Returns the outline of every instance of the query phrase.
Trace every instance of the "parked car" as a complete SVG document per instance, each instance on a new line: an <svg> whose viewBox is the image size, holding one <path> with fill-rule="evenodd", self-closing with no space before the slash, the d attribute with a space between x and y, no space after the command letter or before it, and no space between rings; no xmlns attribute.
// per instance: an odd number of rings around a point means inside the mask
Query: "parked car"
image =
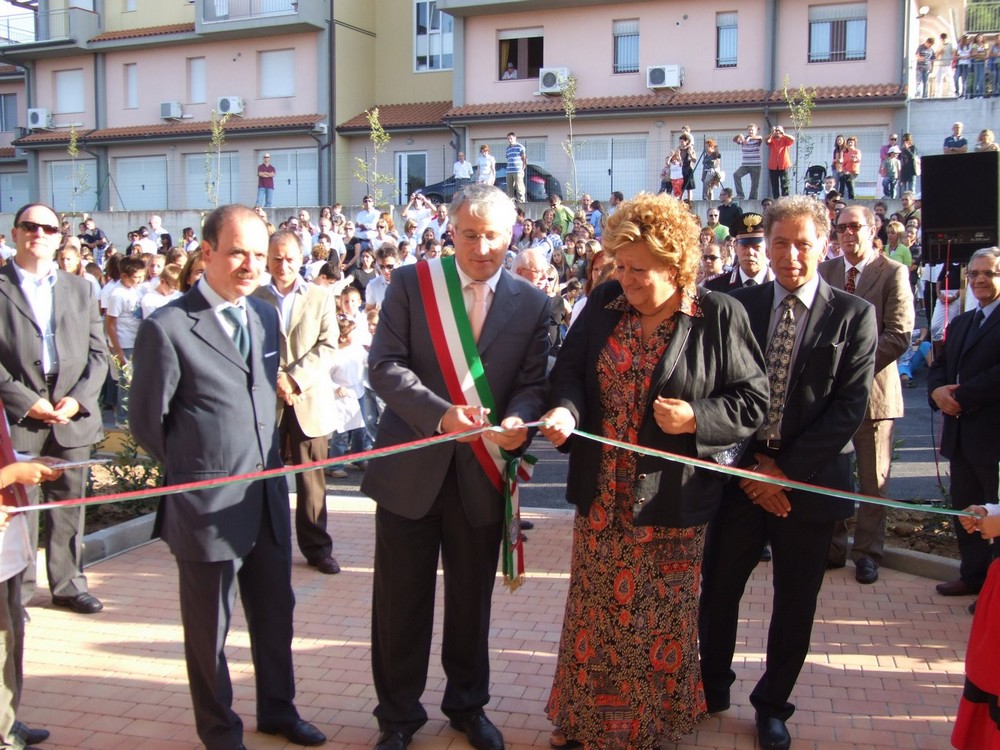
<svg viewBox="0 0 1000 750"><path fill-rule="evenodd" d="M561 182L546 170L535 165L528 164L525 183L527 202L547 202L550 195L557 192L561 197L563 193ZM424 187L416 191L425 194L429 200L436 205L443 203L450 203L454 194L459 187L452 176L445 180ZM496 184L500 189L505 190L506 186L506 164L498 163L496 169L497 173ZM476 179L477 168L474 167L474 174L472 181Z"/></svg>

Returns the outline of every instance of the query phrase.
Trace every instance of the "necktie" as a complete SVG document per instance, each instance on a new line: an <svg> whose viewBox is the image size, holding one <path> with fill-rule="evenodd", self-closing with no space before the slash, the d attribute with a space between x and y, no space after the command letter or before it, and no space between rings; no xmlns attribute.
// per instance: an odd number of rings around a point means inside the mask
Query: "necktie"
<svg viewBox="0 0 1000 750"><path fill-rule="evenodd" d="M249 334L244 319L242 310L234 306L223 308L222 314L226 316L235 327L231 335L234 343L242 358L246 360L249 354L250 348Z"/></svg>
<svg viewBox="0 0 1000 750"><path fill-rule="evenodd" d="M796 332L796 321L794 313L796 296L789 294L782 300L783 312L766 351L766 364L770 390L770 399L766 424L767 429L780 421L785 400L787 384Z"/></svg>
<svg viewBox="0 0 1000 750"><path fill-rule="evenodd" d="M973 329L978 330L982 325L985 319L985 314L982 308L978 308L975 313L973 320Z"/></svg>
<svg viewBox="0 0 1000 750"><path fill-rule="evenodd" d="M472 305L469 311L469 318L474 338L478 342L486 317L486 304L489 291L489 287L483 282L474 281L469 284L474 297Z"/></svg>
<svg viewBox="0 0 1000 750"><path fill-rule="evenodd" d="M856 283L859 272L856 268L852 267L848 269L846 282L843 290L854 295L856 288Z"/></svg>
<svg viewBox="0 0 1000 750"><path fill-rule="evenodd" d="M985 315L982 309L978 308L975 313L970 327L967 333L960 352L960 358L966 353L977 340L980 334L982 324L985 319Z"/></svg>
<svg viewBox="0 0 1000 750"><path fill-rule="evenodd" d="M746 280L743 284L744 287L752 287L757 285L757 282L752 278Z"/></svg>

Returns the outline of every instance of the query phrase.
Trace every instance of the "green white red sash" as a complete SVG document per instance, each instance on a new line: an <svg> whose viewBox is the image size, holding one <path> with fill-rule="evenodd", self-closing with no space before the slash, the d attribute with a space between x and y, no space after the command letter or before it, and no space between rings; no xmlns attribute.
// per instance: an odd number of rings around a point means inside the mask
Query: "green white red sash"
<svg viewBox="0 0 1000 750"><path fill-rule="evenodd" d="M431 337L452 404L476 406L489 409L488 419L495 426L500 419L477 348L465 304L462 287L454 256L416 263L418 279ZM504 529L502 554L505 585L514 590L524 581L524 560L520 526L518 480L528 481L536 459L526 455L519 457L512 456L491 441L479 438L470 444L474 455L491 482L505 499Z"/></svg>

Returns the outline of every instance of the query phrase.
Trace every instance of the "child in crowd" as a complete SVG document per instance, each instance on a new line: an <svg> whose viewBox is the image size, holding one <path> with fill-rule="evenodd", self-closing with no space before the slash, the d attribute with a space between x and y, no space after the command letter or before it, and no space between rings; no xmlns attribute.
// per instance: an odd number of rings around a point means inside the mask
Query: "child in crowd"
<svg viewBox="0 0 1000 750"><path fill-rule="evenodd" d="M364 345L366 354L364 372L364 394L361 401L362 414L365 425L365 437L364 442L366 451L371 449L374 445L379 419L385 404L374 392L369 381L367 354L371 340L375 333L379 320L379 310L366 311L366 329L369 343Z"/></svg>
<svg viewBox="0 0 1000 750"><path fill-rule="evenodd" d="M120 286L111 294L105 318L105 330L110 346L110 351L117 361L112 370L118 373L118 397L116 415L116 422L120 429L124 427L127 419L127 380L121 374L131 359L137 333L142 317L141 309L142 285L146 272L146 265L139 256L130 256L122 259L120 266Z"/></svg>
<svg viewBox="0 0 1000 750"><path fill-rule="evenodd" d="M366 348L371 344L371 336L368 332L367 318L360 293L354 286L343 288L338 298L338 317L352 321L356 327L352 336L353 343L358 344Z"/></svg>
<svg viewBox="0 0 1000 750"><path fill-rule="evenodd" d="M669 161L669 173L673 197L680 199L682 195L684 182L683 167L681 157L679 151L674 151L671 155Z"/></svg>
<svg viewBox="0 0 1000 750"><path fill-rule="evenodd" d="M335 385L335 400L332 406L337 415L337 427L332 438L330 451L332 456L342 456L362 451L364 447L364 422L361 409L361 400L364 394L364 377L368 352L361 346L353 342L357 326L353 320L339 318L338 322L339 334L336 352L331 369L331 377ZM343 468L334 468L329 474L334 478L344 478L348 475ZM345 465L351 468L362 468L349 463Z"/></svg>
<svg viewBox="0 0 1000 750"><path fill-rule="evenodd" d="M179 288L182 266L175 264L171 264L164 267L157 280L155 287L143 295L140 301L142 319L148 318L153 312L181 295Z"/></svg>
<svg viewBox="0 0 1000 750"><path fill-rule="evenodd" d="M883 185L883 197L890 198L894 198L901 168L901 162L899 156L900 150L896 145L889 148L886 158L882 161Z"/></svg>

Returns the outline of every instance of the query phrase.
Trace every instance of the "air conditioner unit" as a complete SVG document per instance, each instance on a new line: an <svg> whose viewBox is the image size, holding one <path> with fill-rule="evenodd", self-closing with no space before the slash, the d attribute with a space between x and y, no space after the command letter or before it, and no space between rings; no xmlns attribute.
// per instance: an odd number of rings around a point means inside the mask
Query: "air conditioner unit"
<svg viewBox="0 0 1000 750"><path fill-rule="evenodd" d="M552 68L541 68L539 72L539 93L551 95L560 95L565 81L569 78L569 70L564 67L554 67Z"/></svg>
<svg viewBox="0 0 1000 750"><path fill-rule="evenodd" d="M161 119L170 120L176 120L181 119L183 115L181 103L176 101L160 102L160 115Z"/></svg>
<svg viewBox="0 0 1000 750"><path fill-rule="evenodd" d="M51 129L51 115L48 109L42 108L29 108L27 112L27 119L28 127L30 130Z"/></svg>
<svg viewBox="0 0 1000 750"><path fill-rule="evenodd" d="M326 135L328 132L328 123L320 122L313 125L311 132L316 135Z"/></svg>
<svg viewBox="0 0 1000 750"><path fill-rule="evenodd" d="M683 66L677 65L659 65L647 67L647 87L651 89L668 88L678 88L682 86L684 81L684 70Z"/></svg>
<svg viewBox="0 0 1000 750"><path fill-rule="evenodd" d="M219 96L217 110L220 114L242 115L244 111L244 104L242 99L237 96L225 96L220 98Z"/></svg>

